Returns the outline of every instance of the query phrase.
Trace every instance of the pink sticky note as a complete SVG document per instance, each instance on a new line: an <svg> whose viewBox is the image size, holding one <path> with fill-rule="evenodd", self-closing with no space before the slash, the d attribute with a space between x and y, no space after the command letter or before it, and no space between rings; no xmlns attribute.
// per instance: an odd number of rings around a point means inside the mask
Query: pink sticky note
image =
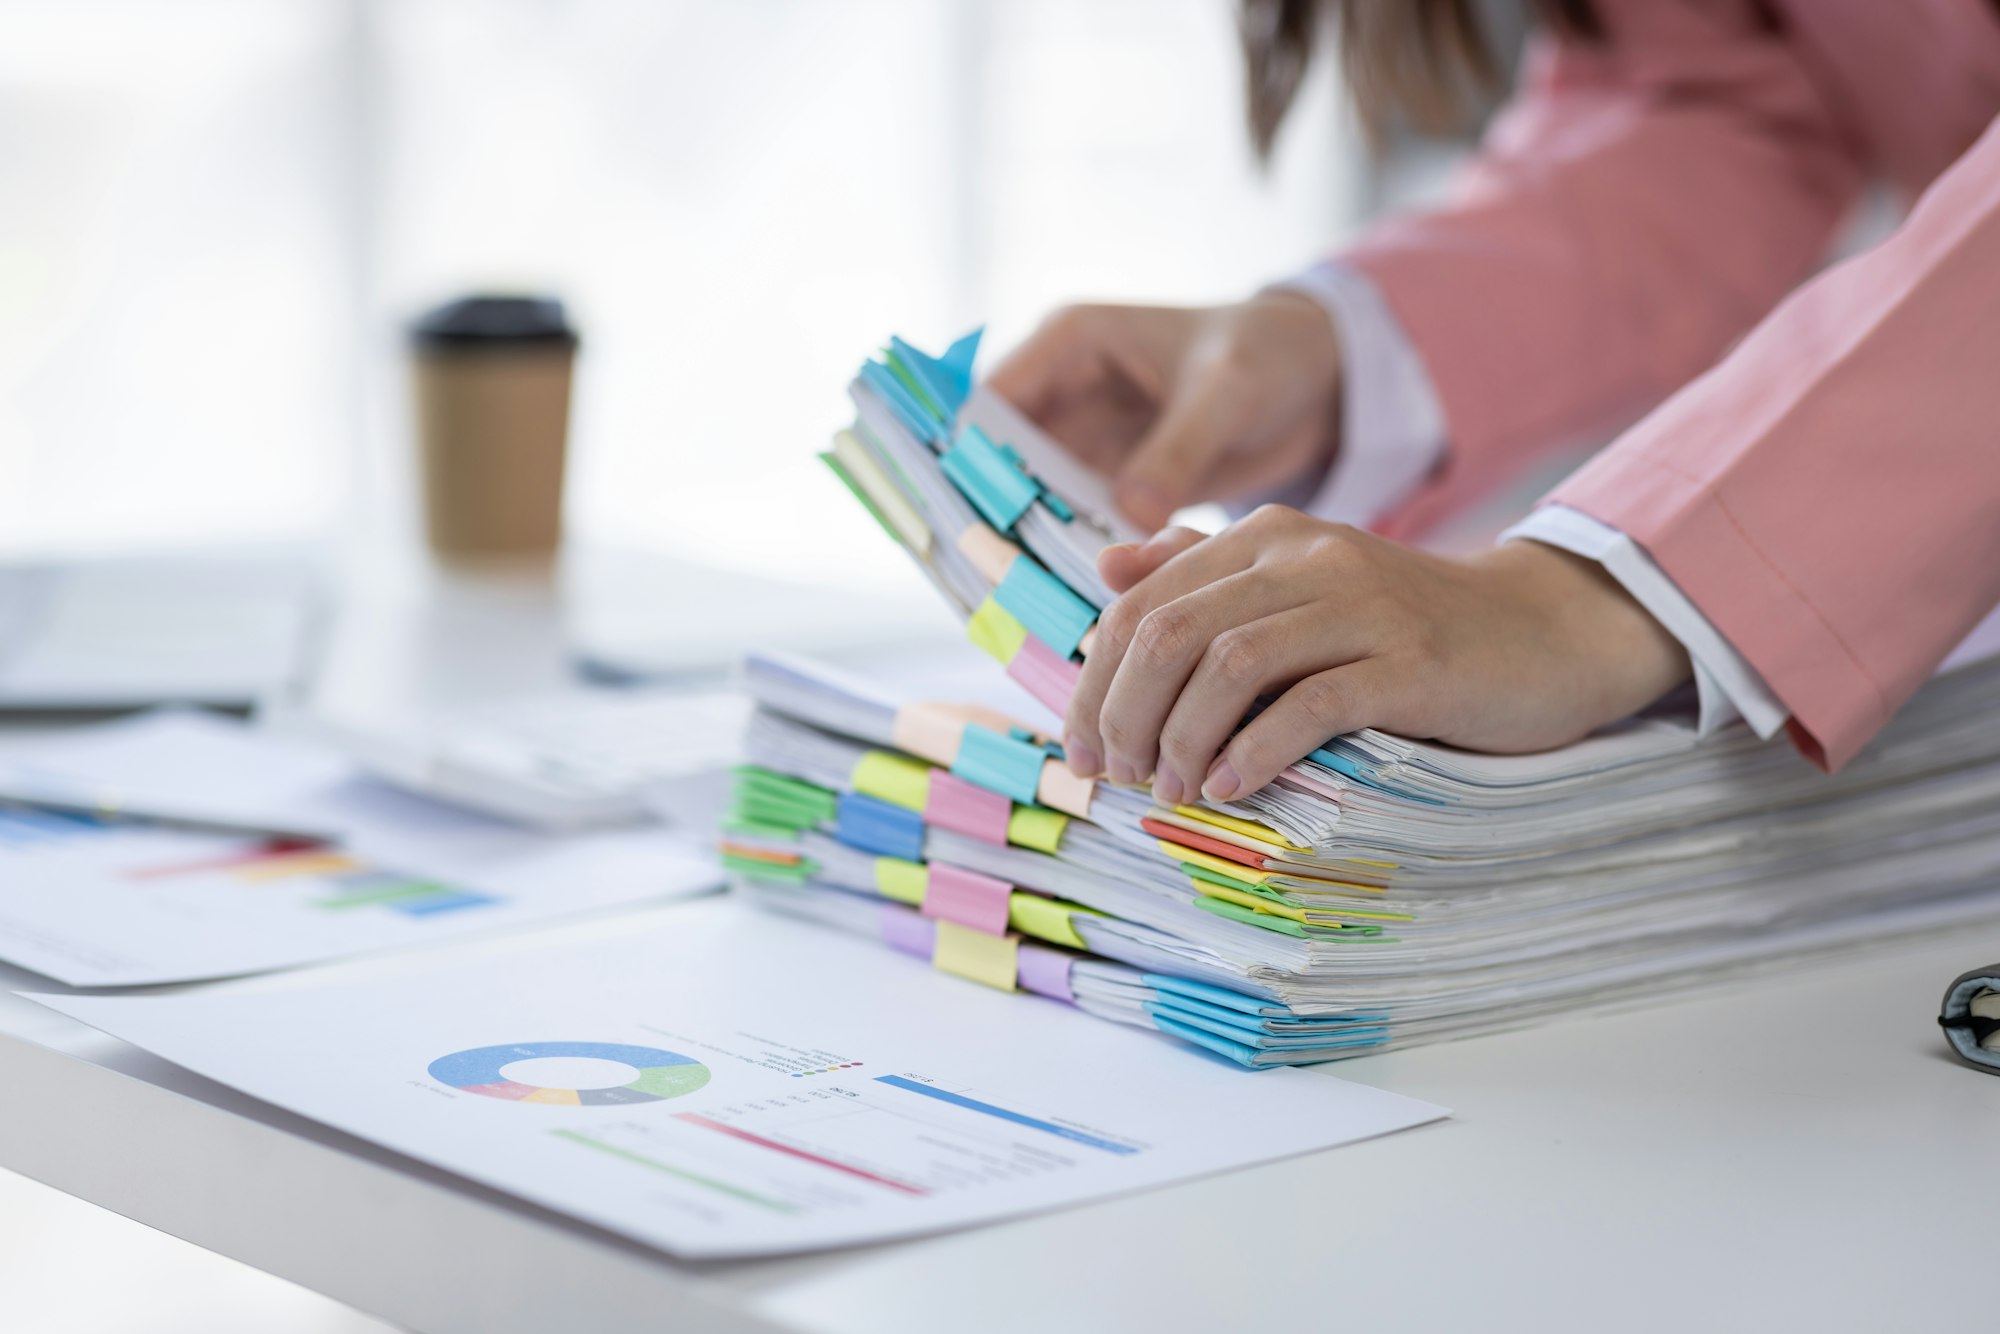
<svg viewBox="0 0 2000 1334"><path fill-rule="evenodd" d="M1056 715L1064 715L1080 677L1081 665L1060 657L1046 644L1031 634L1005 668L1007 674Z"/></svg>
<svg viewBox="0 0 2000 1334"><path fill-rule="evenodd" d="M1017 955L1018 984L1022 989L1073 1004L1075 999L1069 983L1072 956L1057 950L1023 941L1019 947Z"/></svg>
<svg viewBox="0 0 2000 1334"><path fill-rule="evenodd" d="M1012 804L1007 796L975 785L945 770L937 770L931 774L923 817L925 822L999 846L1006 845Z"/></svg>
<svg viewBox="0 0 2000 1334"><path fill-rule="evenodd" d="M1007 932L1012 888L1010 884L973 871L933 862L929 868L928 886L922 906L924 916L950 921L987 935L1002 936Z"/></svg>

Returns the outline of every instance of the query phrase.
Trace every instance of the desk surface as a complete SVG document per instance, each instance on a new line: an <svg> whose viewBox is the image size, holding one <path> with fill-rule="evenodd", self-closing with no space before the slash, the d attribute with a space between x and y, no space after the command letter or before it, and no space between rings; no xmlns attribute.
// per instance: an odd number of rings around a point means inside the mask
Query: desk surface
<svg viewBox="0 0 2000 1334"><path fill-rule="evenodd" d="M1931 1016L1950 976L2000 956L2000 925L1798 969L1655 1007L1340 1064L1327 1072L1450 1105L1454 1120L1376 1141L1028 1220L906 1243L767 1262L687 1266L262 1105L24 1002L0 1001L0 1165L325 1293L405 1327L434 1332L663 1327L713 1331L1144 1330L1282 1328L1442 1329L1938 1328L1990 1318L1980 1241L2000 1167L2000 1082L1948 1060ZM505 596L447 591L411 625L466 624L465 606L497 609L495 633L536 642ZM368 685L368 653L351 641L335 659L356 689ZM377 654L408 653L374 621ZM516 608L529 621L547 612L532 596ZM34 986L27 975L0 973L0 986Z"/></svg>

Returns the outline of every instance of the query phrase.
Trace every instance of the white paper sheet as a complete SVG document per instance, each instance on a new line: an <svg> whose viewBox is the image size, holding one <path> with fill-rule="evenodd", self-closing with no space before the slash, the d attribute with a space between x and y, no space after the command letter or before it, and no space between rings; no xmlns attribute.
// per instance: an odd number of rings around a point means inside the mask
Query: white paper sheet
<svg viewBox="0 0 2000 1334"><path fill-rule="evenodd" d="M401 792L360 776L344 758L204 714L168 713L98 728L26 753L8 772L26 786L93 796L112 790L129 806L326 832L342 837L337 854L276 851L246 839L0 814L0 958L74 986L120 986L196 980L285 967L376 950L432 943L648 900L701 893L721 882L701 836L652 828L556 838Z"/></svg>
<svg viewBox="0 0 2000 1334"><path fill-rule="evenodd" d="M319 984L294 975L164 997L35 997L47 1005L225 1084L431 1163L686 1257L742 1256L859 1243L998 1219L1333 1146L1429 1121L1446 1113L1420 1101L1298 1069L1250 1073L1170 1041L1144 1038L1040 998L999 994L804 923L774 918L727 899L682 906L625 935L474 954Z"/></svg>

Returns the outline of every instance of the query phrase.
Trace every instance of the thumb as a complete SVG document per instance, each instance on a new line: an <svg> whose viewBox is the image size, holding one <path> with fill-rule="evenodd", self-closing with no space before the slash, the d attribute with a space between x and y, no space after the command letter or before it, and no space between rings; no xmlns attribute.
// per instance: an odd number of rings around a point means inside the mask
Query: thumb
<svg viewBox="0 0 2000 1334"><path fill-rule="evenodd" d="M1098 556L1099 572L1113 593L1123 594L1156 571L1167 562L1204 539L1204 533L1191 529L1177 526L1161 530L1143 543L1120 543L1107 546Z"/></svg>
<svg viewBox="0 0 2000 1334"><path fill-rule="evenodd" d="M1151 429L1139 440L1116 478L1114 493L1117 504L1128 517L1150 531L1163 527L1175 511L1204 497L1201 487L1232 434L1239 428L1242 412L1234 392L1226 388L1220 377L1211 372L1198 375L1172 395Z"/></svg>

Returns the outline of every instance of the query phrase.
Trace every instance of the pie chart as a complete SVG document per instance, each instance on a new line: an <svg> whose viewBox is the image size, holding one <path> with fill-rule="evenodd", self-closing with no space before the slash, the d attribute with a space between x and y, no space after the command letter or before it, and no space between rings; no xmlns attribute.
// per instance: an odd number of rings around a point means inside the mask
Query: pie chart
<svg viewBox="0 0 2000 1334"><path fill-rule="evenodd" d="M693 1092L709 1083L710 1069L696 1059L662 1049L629 1044L558 1041L488 1046L463 1050L438 1058L427 1067L430 1077L452 1088L486 1097L531 1104L570 1106L625 1105L665 1100ZM511 1078L504 1071L520 1062L609 1062L638 1071L628 1082L593 1087L554 1087Z"/></svg>

